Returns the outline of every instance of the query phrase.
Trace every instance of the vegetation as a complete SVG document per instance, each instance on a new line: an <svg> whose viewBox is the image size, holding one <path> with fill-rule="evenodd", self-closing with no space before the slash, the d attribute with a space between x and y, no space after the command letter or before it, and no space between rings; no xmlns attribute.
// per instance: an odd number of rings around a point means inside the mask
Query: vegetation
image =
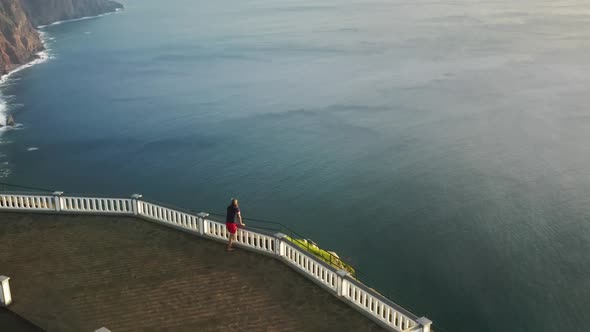
<svg viewBox="0 0 590 332"><path fill-rule="evenodd" d="M344 270L348 272L353 276L355 276L355 268L341 260L336 253L327 251L320 248L314 243L305 239L297 239L287 236L286 239L303 249L324 261L335 268Z"/></svg>

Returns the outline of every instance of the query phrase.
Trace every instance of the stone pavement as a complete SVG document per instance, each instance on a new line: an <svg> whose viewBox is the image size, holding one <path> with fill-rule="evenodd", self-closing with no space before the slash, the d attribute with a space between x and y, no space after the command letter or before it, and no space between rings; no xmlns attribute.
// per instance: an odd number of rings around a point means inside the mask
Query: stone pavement
<svg viewBox="0 0 590 332"><path fill-rule="evenodd" d="M9 310L4 308L0 308L0 331L21 332L43 332L43 330Z"/></svg>
<svg viewBox="0 0 590 332"><path fill-rule="evenodd" d="M10 310L47 331L93 331L104 325L114 332L135 331L382 331L382 328L282 263L272 258L239 249L232 253L226 253L222 243L201 238L146 221L129 217L84 216L40 214L0 213L0 273L10 277L13 300Z"/></svg>

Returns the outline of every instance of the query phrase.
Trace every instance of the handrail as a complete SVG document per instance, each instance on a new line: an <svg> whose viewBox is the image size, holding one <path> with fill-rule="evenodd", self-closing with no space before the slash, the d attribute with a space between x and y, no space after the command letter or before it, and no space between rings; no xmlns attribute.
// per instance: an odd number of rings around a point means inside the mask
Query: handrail
<svg viewBox="0 0 590 332"><path fill-rule="evenodd" d="M18 185L6 183L4 182L0 182L0 186L8 186L16 188L36 190L44 192L53 192L53 190L46 189L33 187L27 186Z"/></svg>
<svg viewBox="0 0 590 332"><path fill-rule="evenodd" d="M250 250L275 256L308 278L381 325L398 332L412 331L431 332L431 322L425 318L420 318L387 298L362 282L356 277L306 250L285 235L270 227L250 226L238 229L236 244ZM45 193L9 193L0 191L0 210L30 212L43 212L87 214L115 214L136 216L208 238L226 242L229 236L224 221L215 220L217 215L210 216L206 213L195 214L193 211L165 205L142 199L140 195L134 195L130 198L120 198L100 197L100 195L80 196L65 195L61 192ZM286 230L291 229L277 222L267 222L265 223L283 226ZM262 220L244 219L253 221L266 222Z"/></svg>

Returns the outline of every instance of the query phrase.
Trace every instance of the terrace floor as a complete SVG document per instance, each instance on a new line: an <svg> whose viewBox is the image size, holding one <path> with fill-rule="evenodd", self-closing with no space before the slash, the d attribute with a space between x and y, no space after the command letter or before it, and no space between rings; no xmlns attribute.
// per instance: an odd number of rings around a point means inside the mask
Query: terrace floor
<svg viewBox="0 0 590 332"><path fill-rule="evenodd" d="M12 323L22 327L22 331L29 331L26 324L14 318L19 316L47 331L93 331L104 326L115 332L144 330L153 331L382 331L382 328L279 261L269 257L239 249L231 253L224 252L224 244L201 238L146 221L129 217L84 216L40 214L0 213L0 275L9 275L13 302L8 308L10 312L0 315L0 327Z"/></svg>

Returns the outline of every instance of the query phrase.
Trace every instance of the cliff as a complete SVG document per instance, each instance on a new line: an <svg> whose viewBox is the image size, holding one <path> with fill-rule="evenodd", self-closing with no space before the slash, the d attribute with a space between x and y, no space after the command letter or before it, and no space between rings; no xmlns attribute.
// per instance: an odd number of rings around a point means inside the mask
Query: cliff
<svg viewBox="0 0 590 332"><path fill-rule="evenodd" d="M35 58L37 53L43 49L39 35L34 27L59 21L97 15L115 11L123 5L110 0L0 0L0 75L5 74L16 67L31 61Z"/></svg>
<svg viewBox="0 0 590 332"><path fill-rule="evenodd" d="M36 32L26 14L20 0L0 0L0 75L6 74L9 71L22 64L29 62L35 58L35 54L43 49L43 46L37 32Z"/></svg>
<svg viewBox="0 0 590 332"><path fill-rule="evenodd" d="M124 6L114 1L106 0L20 0L24 8L28 15L33 26L45 25L53 22L99 15L104 13L113 12Z"/></svg>

